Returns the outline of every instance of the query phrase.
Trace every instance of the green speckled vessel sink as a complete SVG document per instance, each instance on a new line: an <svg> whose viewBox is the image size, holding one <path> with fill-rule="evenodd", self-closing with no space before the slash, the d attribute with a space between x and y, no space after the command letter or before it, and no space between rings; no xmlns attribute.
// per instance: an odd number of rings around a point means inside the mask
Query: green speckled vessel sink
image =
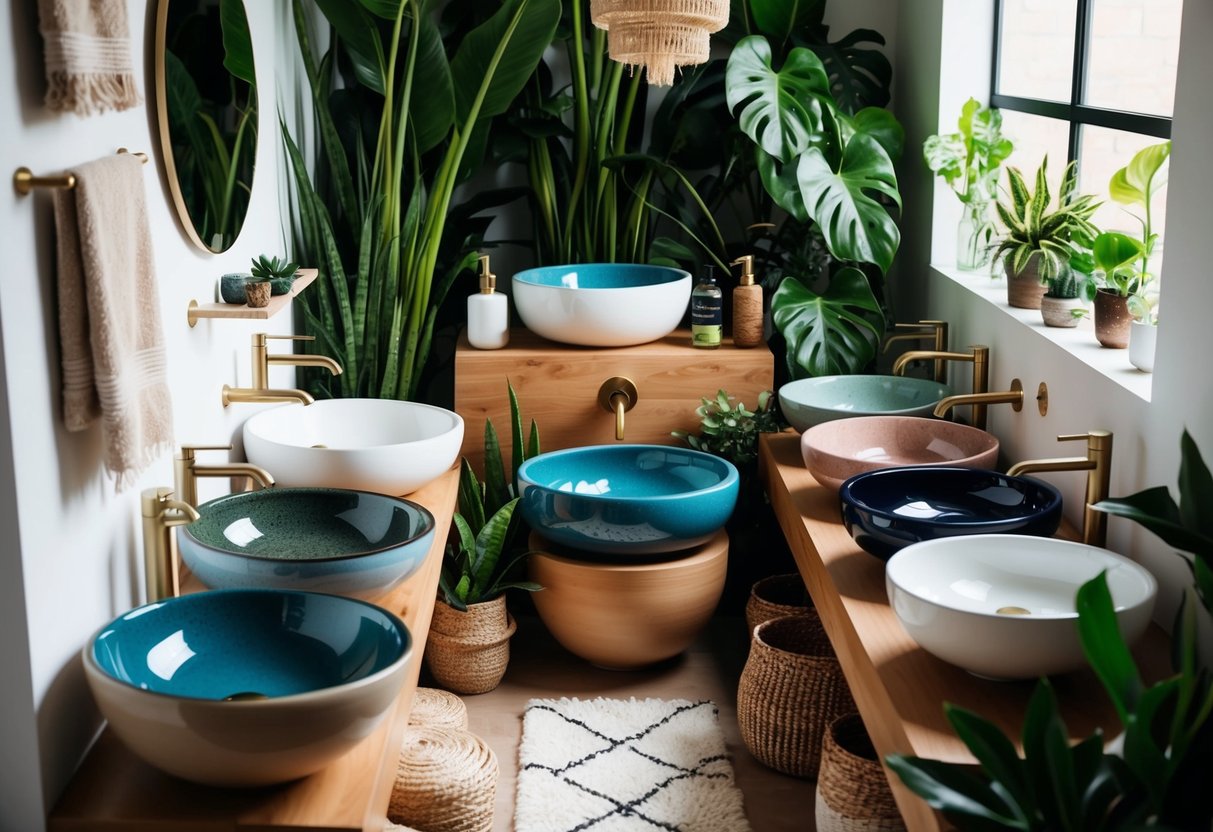
<svg viewBox="0 0 1213 832"><path fill-rule="evenodd" d="M930 416L936 404L951 392L947 386L933 381L897 376L873 375L842 375L817 377L790 382L779 389L780 406L785 417L795 429L802 432L815 425L831 420L868 415Z"/></svg>

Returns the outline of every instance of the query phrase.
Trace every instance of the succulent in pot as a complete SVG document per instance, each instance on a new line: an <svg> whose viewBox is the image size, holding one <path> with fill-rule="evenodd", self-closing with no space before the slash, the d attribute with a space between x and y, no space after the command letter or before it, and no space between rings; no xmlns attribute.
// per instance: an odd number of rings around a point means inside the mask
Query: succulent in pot
<svg viewBox="0 0 1213 832"><path fill-rule="evenodd" d="M1008 169L1010 202L999 200L996 204L997 213L1008 232L995 251L994 260L1003 262L1008 280L1008 303L1013 307L1039 309L1047 282L1068 265L1076 250L1087 245L1099 232L1089 219L1100 205L1093 196L1077 194L1077 165L1072 161L1066 168L1060 183L1056 209L1049 210L1051 195L1047 179L1047 155L1036 172L1034 190L1030 191L1021 172L1015 166Z"/></svg>
<svg viewBox="0 0 1213 832"><path fill-rule="evenodd" d="M271 287L271 294L276 295L287 294L290 290L298 270L298 265L284 258L280 259L276 256L271 257L263 254L257 258L253 258L250 270L251 282L268 282Z"/></svg>
<svg viewBox="0 0 1213 832"><path fill-rule="evenodd" d="M1042 319L1046 326L1070 328L1077 325L1078 320L1086 315L1087 311L1084 305L1083 293L1084 283L1089 282L1089 278L1066 265L1055 277L1048 280L1046 291L1041 301L1041 309Z"/></svg>

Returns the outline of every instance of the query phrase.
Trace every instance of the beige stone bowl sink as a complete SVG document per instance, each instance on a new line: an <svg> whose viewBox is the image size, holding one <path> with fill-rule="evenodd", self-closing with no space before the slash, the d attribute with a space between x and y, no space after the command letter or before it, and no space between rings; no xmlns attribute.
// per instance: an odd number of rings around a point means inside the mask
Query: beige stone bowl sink
<svg viewBox="0 0 1213 832"><path fill-rule="evenodd" d="M810 428L802 434L801 447L804 464L822 486L837 491L845 480L857 474L882 468L921 465L942 465L993 469L998 461L999 441L993 435L973 427L931 418L904 416L869 416L830 421Z"/></svg>

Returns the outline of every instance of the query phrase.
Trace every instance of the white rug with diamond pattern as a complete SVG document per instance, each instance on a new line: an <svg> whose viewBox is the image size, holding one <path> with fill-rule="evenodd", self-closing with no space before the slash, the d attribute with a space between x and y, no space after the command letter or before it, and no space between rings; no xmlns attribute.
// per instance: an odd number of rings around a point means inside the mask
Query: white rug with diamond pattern
<svg viewBox="0 0 1213 832"><path fill-rule="evenodd" d="M717 719L717 708L711 701L579 699L531 699L524 715L517 788L514 832L750 832Z"/></svg>

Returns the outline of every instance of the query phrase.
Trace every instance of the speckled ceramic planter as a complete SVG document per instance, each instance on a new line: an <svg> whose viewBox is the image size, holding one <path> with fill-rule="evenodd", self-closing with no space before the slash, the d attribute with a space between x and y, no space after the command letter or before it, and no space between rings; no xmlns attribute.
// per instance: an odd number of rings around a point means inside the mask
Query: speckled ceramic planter
<svg viewBox="0 0 1213 832"><path fill-rule="evenodd" d="M1128 348L1132 318L1128 308L1127 298L1111 290L1101 288L1097 292L1094 303L1094 321L1096 338L1103 347L1117 349Z"/></svg>
<svg viewBox="0 0 1213 832"><path fill-rule="evenodd" d="M261 308L267 306L272 292L272 284L268 281L250 281L245 284L245 289L247 300L247 306L255 308Z"/></svg>
<svg viewBox="0 0 1213 832"><path fill-rule="evenodd" d="M1082 308L1083 304L1081 298L1062 298L1045 295L1041 300L1040 308L1043 322L1046 326L1062 328L1071 328L1077 326L1078 318L1073 315L1073 310Z"/></svg>
<svg viewBox="0 0 1213 832"><path fill-rule="evenodd" d="M1009 258L1003 262L1007 280L1007 296L1009 305L1016 308L1037 309L1041 308L1041 300L1048 288L1040 279L1039 272L1040 254L1033 254L1028 259L1023 270L1013 273Z"/></svg>

